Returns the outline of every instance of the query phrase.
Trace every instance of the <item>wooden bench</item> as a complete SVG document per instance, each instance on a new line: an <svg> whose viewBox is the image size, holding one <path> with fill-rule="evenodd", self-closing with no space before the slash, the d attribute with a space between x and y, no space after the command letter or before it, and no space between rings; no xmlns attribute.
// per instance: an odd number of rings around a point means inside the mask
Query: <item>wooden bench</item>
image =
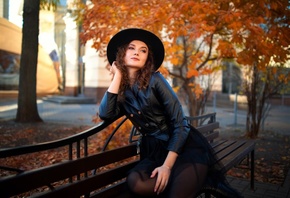
<svg viewBox="0 0 290 198"><path fill-rule="evenodd" d="M0 179L0 197L3 198L14 196L25 192L32 191L32 197L93 197L102 198L116 197L124 192L126 173L138 162L139 157L136 151L136 141L127 146L84 157L37 169L23 172L19 174L6 177ZM196 128L205 135L212 146L220 162L224 164L225 168L225 172L235 166L239 165L242 160L247 159L251 173L251 187L254 188L254 152L255 142L247 140L223 140L219 138L219 123L213 120ZM200 119L201 117L195 118L188 118L189 122L193 120ZM208 193L205 189L202 193Z"/></svg>

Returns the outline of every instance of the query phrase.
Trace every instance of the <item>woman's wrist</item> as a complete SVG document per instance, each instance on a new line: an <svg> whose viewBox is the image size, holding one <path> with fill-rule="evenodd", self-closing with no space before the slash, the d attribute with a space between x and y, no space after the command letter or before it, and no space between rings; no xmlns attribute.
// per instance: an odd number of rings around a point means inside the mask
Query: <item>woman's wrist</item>
<svg viewBox="0 0 290 198"><path fill-rule="evenodd" d="M170 170L171 170L171 167L165 164L162 165L162 166Z"/></svg>
<svg viewBox="0 0 290 198"><path fill-rule="evenodd" d="M121 82L122 76L120 71L118 71L113 74L114 75L111 83L108 89L109 92L113 93L118 94L119 89Z"/></svg>

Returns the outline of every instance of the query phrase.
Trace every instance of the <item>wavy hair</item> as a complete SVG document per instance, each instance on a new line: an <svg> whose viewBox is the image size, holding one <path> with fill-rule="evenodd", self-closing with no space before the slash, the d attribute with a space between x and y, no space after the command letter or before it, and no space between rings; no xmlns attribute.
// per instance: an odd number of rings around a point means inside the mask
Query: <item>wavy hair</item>
<svg viewBox="0 0 290 198"><path fill-rule="evenodd" d="M132 83L129 78L129 76L127 68L124 60L129 43L119 47L117 52L116 59L116 67L121 71L122 77L121 83L120 85L118 97L119 101L124 99L124 94L125 90L133 86L133 84L137 83L138 87L138 89L145 89L148 87L150 79L151 76L154 71L154 60L152 51L148 45L147 45L149 49L148 52L148 57L145 63L144 67L139 70L138 71L136 75L135 82Z"/></svg>

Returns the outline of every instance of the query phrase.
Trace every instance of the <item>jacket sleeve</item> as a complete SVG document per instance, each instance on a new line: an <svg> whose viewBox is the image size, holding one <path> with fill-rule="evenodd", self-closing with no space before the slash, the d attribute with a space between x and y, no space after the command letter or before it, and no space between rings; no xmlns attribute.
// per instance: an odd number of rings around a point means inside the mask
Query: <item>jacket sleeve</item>
<svg viewBox="0 0 290 198"><path fill-rule="evenodd" d="M115 120L123 115L124 115L121 110L121 108L117 100L118 94L111 93L107 91L104 95L101 101L99 108L99 117L103 120Z"/></svg>
<svg viewBox="0 0 290 198"><path fill-rule="evenodd" d="M185 143L187 138L190 131L190 128L184 114L181 104L172 88L164 77L158 72L157 72L153 75L155 76L154 83L154 91L158 100L161 104L163 104L166 114L166 116L170 123L170 132L171 132L168 146L168 150L180 153Z"/></svg>

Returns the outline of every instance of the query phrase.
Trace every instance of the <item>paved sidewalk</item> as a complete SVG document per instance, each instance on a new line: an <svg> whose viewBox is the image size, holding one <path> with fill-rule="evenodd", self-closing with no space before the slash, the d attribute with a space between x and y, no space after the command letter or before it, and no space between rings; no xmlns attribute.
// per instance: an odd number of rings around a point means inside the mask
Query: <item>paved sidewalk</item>
<svg viewBox="0 0 290 198"><path fill-rule="evenodd" d="M94 125L92 118L96 113L98 108L96 104L64 104L56 103L40 100L38 100L38 110L41 117L45 122L72 123L79 125ZM255 182L255 189L253 192L250 188L250 181L232 177L228 177L228 180L232 186L242 192L245 198L290 198L290 170L283 186L266 183ZM220 123L221 129L234 127L241 128L245 127L246 112L243 110L239 110L235 113L234 109L230 107L225 107L223 108L219 107L215 108L211 107L207 107L207 112L211 112L216 111L218 120ZM270 129L276 129L279 125L279 133L284 134L290 134L290 106L276 106L271 109L270 114L266 120L264 126ZM12 119L16 117L17 103L17 99L8 99L0 98L0 121ZM222 129L221 131L221 135L225 135Z"/></svg>
<svg viewBox="0 0 290 198"><path fill-rule="evenodd" d="M63 123L72 123L78 125L93 125L92 118L96 113L99 107L95 104L62 104L44 101L42 100L37 100L38 111L40 116L44 122ZM0 120L10 120L16 118L17 108L17 99L12 99L8 100L0 99Z"/></svg>

